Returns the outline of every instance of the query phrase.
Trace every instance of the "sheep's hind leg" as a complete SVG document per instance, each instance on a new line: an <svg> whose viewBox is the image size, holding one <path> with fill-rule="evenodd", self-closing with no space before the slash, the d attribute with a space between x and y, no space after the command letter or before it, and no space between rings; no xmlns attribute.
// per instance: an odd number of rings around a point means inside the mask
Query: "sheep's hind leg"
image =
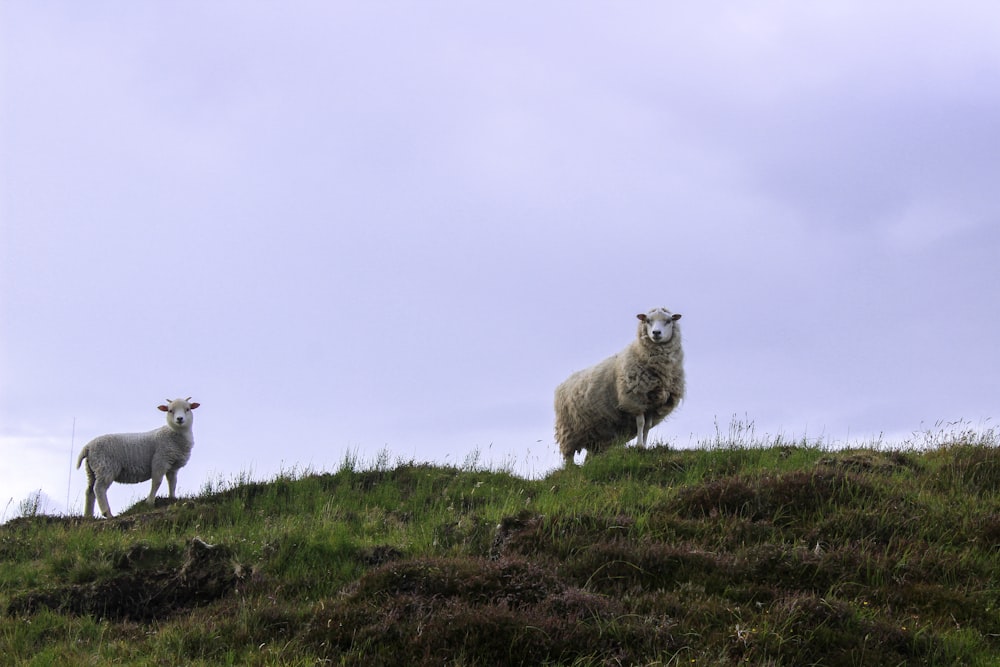
<svg viewBox="0 0 1000 667"><path fill-rule="evenodd" d="M85 503L84 516L88 518L93 518L95 499L96 499L92 481L90 481L85 493Z"/></svg>
<svg viewBox="0 0 1000 667"><path fill-rule="evenodd" d="M95 483L95 476L92 469L91 469L88 461L86 469L87 479L87 486L85 492L85 503L84 516L88 518L92 518L94 513L94 507L96 498L94 489Z"/></svg>
<svg viewBox="0 0 1000 667"><path fill-rule="evenodd" d="M98 479L94 483L92 493L95 495L102 514L105 518L112 518L112 515L107 497L107 490L112 482ZM88 498L91 504L92 510L92 500Z"/></svg>

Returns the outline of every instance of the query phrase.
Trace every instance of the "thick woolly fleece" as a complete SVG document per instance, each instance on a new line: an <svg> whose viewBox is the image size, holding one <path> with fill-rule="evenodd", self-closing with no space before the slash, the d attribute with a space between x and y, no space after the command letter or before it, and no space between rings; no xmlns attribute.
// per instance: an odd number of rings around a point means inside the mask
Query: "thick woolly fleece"
<svg viewBox="0 0 1000 667"><path fill-rule="evenodd" d="M184 399L176 399L157 408L167 413L167 425L145 433L112 434L99 436L83 447L77 461L77 468L86 460L87 485L84 515L93 516L95 498L104 517L112 517L107 498L107 490L112 482L137 483L152 480L151 490L146 502L152 505L163 478L167 477L170 499L175 497L177 471L189 461L194 442L192 430L194 409L200 405Z"/></svg>
<svg viewBox="0 0 1000 667"><path fill-rule="evenodd" d="M583 450L594 455L612 445L623 444L635 436L640 446L644 446L649 429L658 424L675 408L684 396L685 384L680 328L675 320L680 317L665 309L653 309L640 318L637 337L625 349L594 366L573 374L557 388L555 395L556 439L567 464L572 464L574 455ZM650 338L648 322L657 317L667 317L672 322L672 333L668 339L659 342ZM638 433L638 418L641 414L645 432Z"/></svg>

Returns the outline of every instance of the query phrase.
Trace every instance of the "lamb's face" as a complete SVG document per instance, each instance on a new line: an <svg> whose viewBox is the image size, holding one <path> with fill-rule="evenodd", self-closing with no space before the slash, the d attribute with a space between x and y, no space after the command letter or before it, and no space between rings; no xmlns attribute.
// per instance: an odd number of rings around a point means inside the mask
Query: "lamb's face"
<svg viewBox="0 0 1000 667"><path fill-rule="evenodd" d="M670 341L673 335L674 323L681 318L681 314L675 314L664 308L658 308L636 316L640 321L640 336L644 336L657 345Z"/></svg>
<svg viewBox="0 0 1000 667"><path fill-rule="evenodd" d="M168 425L174 429L182 429L190 426L193 419L193 410L201 405L197 403L191 403L189 399L174 399L167 404L158 406L158 409L168 414L166 416Z"/></svg>

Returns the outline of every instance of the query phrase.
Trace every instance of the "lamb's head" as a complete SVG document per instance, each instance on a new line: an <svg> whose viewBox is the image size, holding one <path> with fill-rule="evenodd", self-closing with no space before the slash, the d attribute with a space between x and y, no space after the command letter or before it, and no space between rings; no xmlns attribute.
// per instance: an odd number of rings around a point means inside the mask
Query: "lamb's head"
<svg viewBox="0 0 1000 667"><path fill-rule="evenodd" d="M681 318L681 314L676 314L664 308L654 308L646 313L636 315L640 322L638 330L638 336L640 340L647 340L654 344L661 344L669 342L673 338L675 327L675 322Z"/></svg>
<svg viewBox="0 0 1000 667"><path fill-rule="evenodd" d="M167 413L167 423L173 430L181 430L189 428L193 421L193 410L197 408L201 404L195 402L191 403L191 396L186 399L181 398L170 400L168 399L166 404L157 406L159 410Z"/></svg>

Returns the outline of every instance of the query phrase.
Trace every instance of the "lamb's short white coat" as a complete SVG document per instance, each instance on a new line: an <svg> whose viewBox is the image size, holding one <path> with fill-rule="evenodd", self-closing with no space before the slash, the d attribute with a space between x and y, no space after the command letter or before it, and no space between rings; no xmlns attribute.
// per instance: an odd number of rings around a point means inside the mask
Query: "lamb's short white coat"
<svg viewBox="0 0 1000 667"><path fill-rule="evenodd" d="M589 456L615 444L621 444L635 436L639 447L645 446L651 428L662 421L678 404L684 396L685 382L680 330L677 321L682 317L662 307L637 315L639 322L637 337L625 349L596 365L573 374L557 388L555 394L556 438L567 465L573 465L575 453L586 450Z"/></svg>
<svg viewBox="0 0 1000 667"><path fill-rule="evenodd" d="M77 461L77 468L86 460L87 483L84 516L93 517L95 497L103 515L108 518L112 517L107 498L107 490L112 482L127 483L138 483L151 480L151 490L146 502L153 506L155 497L163 478L167 478L170 498L175 498L177 471L188 462L194 443L192 430L193 412L200 404L190 402L190 398L169 400L166 405L159 405L158 409L166 413L167 425L145 433L110 434L97 437L82 448Z"/></svg>

